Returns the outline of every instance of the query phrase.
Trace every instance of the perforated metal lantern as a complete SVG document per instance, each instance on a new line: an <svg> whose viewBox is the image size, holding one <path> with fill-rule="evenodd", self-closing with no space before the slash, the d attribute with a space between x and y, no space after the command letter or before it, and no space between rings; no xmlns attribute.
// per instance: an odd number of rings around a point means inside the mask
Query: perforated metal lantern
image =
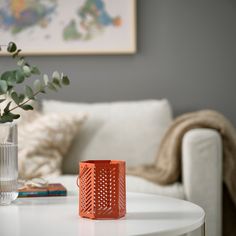
<svg viewBox="0 0 236 236"><path fill-rule="evenodd" d="M80 216L93 219L116 219L125 216L126 212L126 194L125 171L125 161L105 160L96 161L94 160L88 161L80 162L79 185L79 212Z"/></svg>

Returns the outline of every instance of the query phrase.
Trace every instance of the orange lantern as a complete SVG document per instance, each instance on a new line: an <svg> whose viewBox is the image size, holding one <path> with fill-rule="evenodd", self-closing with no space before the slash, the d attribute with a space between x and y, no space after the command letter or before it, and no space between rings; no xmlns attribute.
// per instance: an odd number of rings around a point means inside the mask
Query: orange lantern
<svg viewBox="0 0 236 236"><path fill-rule="evenodd" d="M125 161L107 160L92 160L88 161L80 162L79 185L80 192L79 195L79 216L94 219L117 219L125 216L126 212L126 192L125 169Z"/></svg>

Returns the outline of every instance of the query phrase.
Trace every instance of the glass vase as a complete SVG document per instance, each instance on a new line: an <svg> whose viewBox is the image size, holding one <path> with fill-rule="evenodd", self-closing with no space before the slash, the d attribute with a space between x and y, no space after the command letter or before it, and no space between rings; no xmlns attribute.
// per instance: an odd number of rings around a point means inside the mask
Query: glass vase
<svg viewBox="0 0 236 236"><path fill-rule="evenodd" d="M17 198L18 194L18 153L17 148L18 144L17 139L17 125L13 123L3 123L5 124L0 124L0 205L8 205Z"/></svg>

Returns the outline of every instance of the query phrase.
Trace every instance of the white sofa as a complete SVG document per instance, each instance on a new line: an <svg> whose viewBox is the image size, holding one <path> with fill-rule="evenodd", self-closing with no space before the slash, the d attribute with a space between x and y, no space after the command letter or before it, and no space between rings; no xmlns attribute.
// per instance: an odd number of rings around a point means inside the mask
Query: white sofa
<svg viewBox="0 0 236 236"><path fill-rule="evenodd" d="M63 163L63 169L66 174L52 181L59 181L65 184L70 194L76 194L77 190L75 183L79 160L94 159L122 159L126 160L128 166L145 163L150 163L154 161L157 150L164 133L172 121L172 113L170 105L167 100L149 100L147 101L92 104L84 104L53 101L43 101L42 108L43 112L86 112L88 116L83 128L76 138L71 149L70 153ZM182 142L182 181L168 186L161 186L147 181L141 178L132 176L127 176L127 191L151 193L164 195L189 200L203 207L206 213L206 236L221 236L222 228L221 196L222 192L222 145L220 136L217 131L209 129L202 128L188 131L185 135ZM199 232L194 232L190 235L199 235Z"/></svg>

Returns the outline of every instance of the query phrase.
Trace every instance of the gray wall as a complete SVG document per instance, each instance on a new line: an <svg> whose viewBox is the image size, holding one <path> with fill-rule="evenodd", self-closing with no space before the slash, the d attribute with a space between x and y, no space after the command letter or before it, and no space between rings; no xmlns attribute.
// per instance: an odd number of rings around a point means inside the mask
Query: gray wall
<svg viewBox="0 0 236 236"><path fill-rule="evenodd" d="M138 0L138 51L137 55L113 56L88 56L32 57L32 62L38 65L43 70L50 72L57 68L65 72L71 77L72 85L57 94L50 94L48 98L72 101L92 102L122 100L130 100L168 97L177 115L183 112L206 108L216 109L227 115L236 126L236 110L235 106L236 98L236 0ZM6 58L0 58L0 68L7 68L10 61Z"/></svg>

